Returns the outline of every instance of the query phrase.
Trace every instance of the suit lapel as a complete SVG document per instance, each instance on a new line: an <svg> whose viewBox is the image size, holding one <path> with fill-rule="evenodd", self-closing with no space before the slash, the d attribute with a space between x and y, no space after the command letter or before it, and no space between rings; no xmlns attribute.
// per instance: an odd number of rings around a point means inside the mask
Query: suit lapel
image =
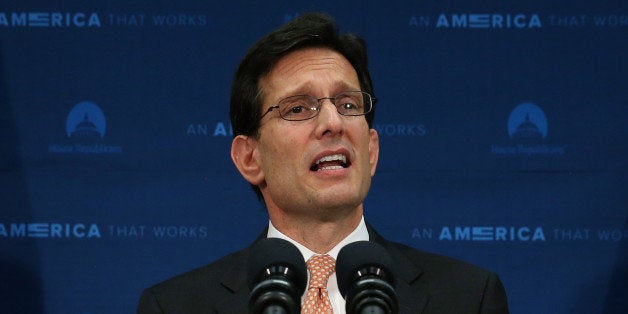
<svg viewBox="0 0 628 314"><path fill-rule="evenodd" d="M398 300L400 314L410 313L414 314L423 312L429 300L429 294L426 288L420 283L419 279L423 271L419 268L411 261L397 248L391 242L386 240L377 233L371 226L367 224L370 240L383 246L389 253L395 265L394 273L396 280L396 289Z"/></svg>
<svg viewBox="0 0 628 314"><path fill-rule="evenodd" d="M267 232L267 227L250 246L239 252L240 256L234 259L234 262L229 269L227 269L221 277L220 284L230 292L229 296L224 298L221 303L216 305L217 313L248 313L248 305L250 292L247 285L247 281L248 271L247 267L251 248L255 243L261 239L266 238Z"/></svg>
<svg viewBox="0 0 628 314"><path fill-rule="evenodd" d="M247 266L248 261L250 252L252 247L260 240L266 238L268 231L268 227L266 227L253 243L246 248L240 252L240 256L235 259L237 262L233 264L231 268L226 271L221 278L221 284L226 288L235 293L242 290L246 290L248 294L247 282L246 282L248 273Z"/></svg>

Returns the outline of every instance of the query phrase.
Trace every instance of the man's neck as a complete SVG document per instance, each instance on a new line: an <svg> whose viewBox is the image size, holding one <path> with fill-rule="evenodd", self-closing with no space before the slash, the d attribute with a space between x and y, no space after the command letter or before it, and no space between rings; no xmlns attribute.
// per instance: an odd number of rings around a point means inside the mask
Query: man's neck
<svg viewBox="0 0 628 314"><path fill-rule="evenodd" d="M291 218L281 215L271 215L270 219L273 225L277 230L316 253L321 254L327 253L352 232L357 228L362 218L362 208L361 206L350 215L333 221L325 221L309 218Z"/></svg>

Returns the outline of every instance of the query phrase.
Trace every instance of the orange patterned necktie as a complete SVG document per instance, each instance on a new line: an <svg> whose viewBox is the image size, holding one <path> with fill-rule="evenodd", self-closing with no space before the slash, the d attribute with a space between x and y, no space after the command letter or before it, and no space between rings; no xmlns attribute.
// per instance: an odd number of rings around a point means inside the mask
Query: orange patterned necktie
<svg viewBox="0 0 628 314"><path fill-rule="evenodd" d="M333 313L331 303L328 294L327 285L330 275L335 272L335 261L331 256L324 254L326 255L314 255L306 262L307 268L310 273L310 279L307 292L303 302L301 313L304 314L329 314Z"/></svg>

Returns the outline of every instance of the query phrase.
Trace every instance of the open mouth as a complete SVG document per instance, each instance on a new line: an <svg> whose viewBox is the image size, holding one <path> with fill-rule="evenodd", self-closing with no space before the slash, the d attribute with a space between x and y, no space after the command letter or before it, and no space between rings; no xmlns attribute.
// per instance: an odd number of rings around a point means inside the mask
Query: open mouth
<svg viewBox="0 0 628 314"><path fill-rule="evenodd" d="M346 168L350 166L350 163L347 162L347 157L343 154L333 154L335 155L330 155L322 157L313 164L310 169L311 171L315 171L334 170Z"/></svg>

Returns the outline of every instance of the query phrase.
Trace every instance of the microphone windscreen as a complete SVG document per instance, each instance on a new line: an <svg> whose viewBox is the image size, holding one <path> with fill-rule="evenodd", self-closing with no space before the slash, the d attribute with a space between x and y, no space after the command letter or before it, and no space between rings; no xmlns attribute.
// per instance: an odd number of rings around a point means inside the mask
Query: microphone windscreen
<svg viewBox="0 0 628 314"><path fill-rule="evenodd" d="M260 279L260 274L265 268L275 266L282 266L290 269L293 283L295 284L299 291L304 292L307 279L307 272L304 259L298 248L288 241L277 238L266 238L257 241L251 249L251 255L249 256L247 282L250 289L253 289Z"/></svg>
<svg viewBox="0 0 628 314"><path fill-rule="evenodd" d="M355 279L357 270L366 267L379 267L387 272L386 276L391 276L392 266L393 264L392 259L386 250L380 245L376 243L368 241L357 241L349 244L343 247L338 254L336 266L336 273L339 289L342 296L346 296L349 288ZM388 280L393 279L389 277Z"/></svg>

